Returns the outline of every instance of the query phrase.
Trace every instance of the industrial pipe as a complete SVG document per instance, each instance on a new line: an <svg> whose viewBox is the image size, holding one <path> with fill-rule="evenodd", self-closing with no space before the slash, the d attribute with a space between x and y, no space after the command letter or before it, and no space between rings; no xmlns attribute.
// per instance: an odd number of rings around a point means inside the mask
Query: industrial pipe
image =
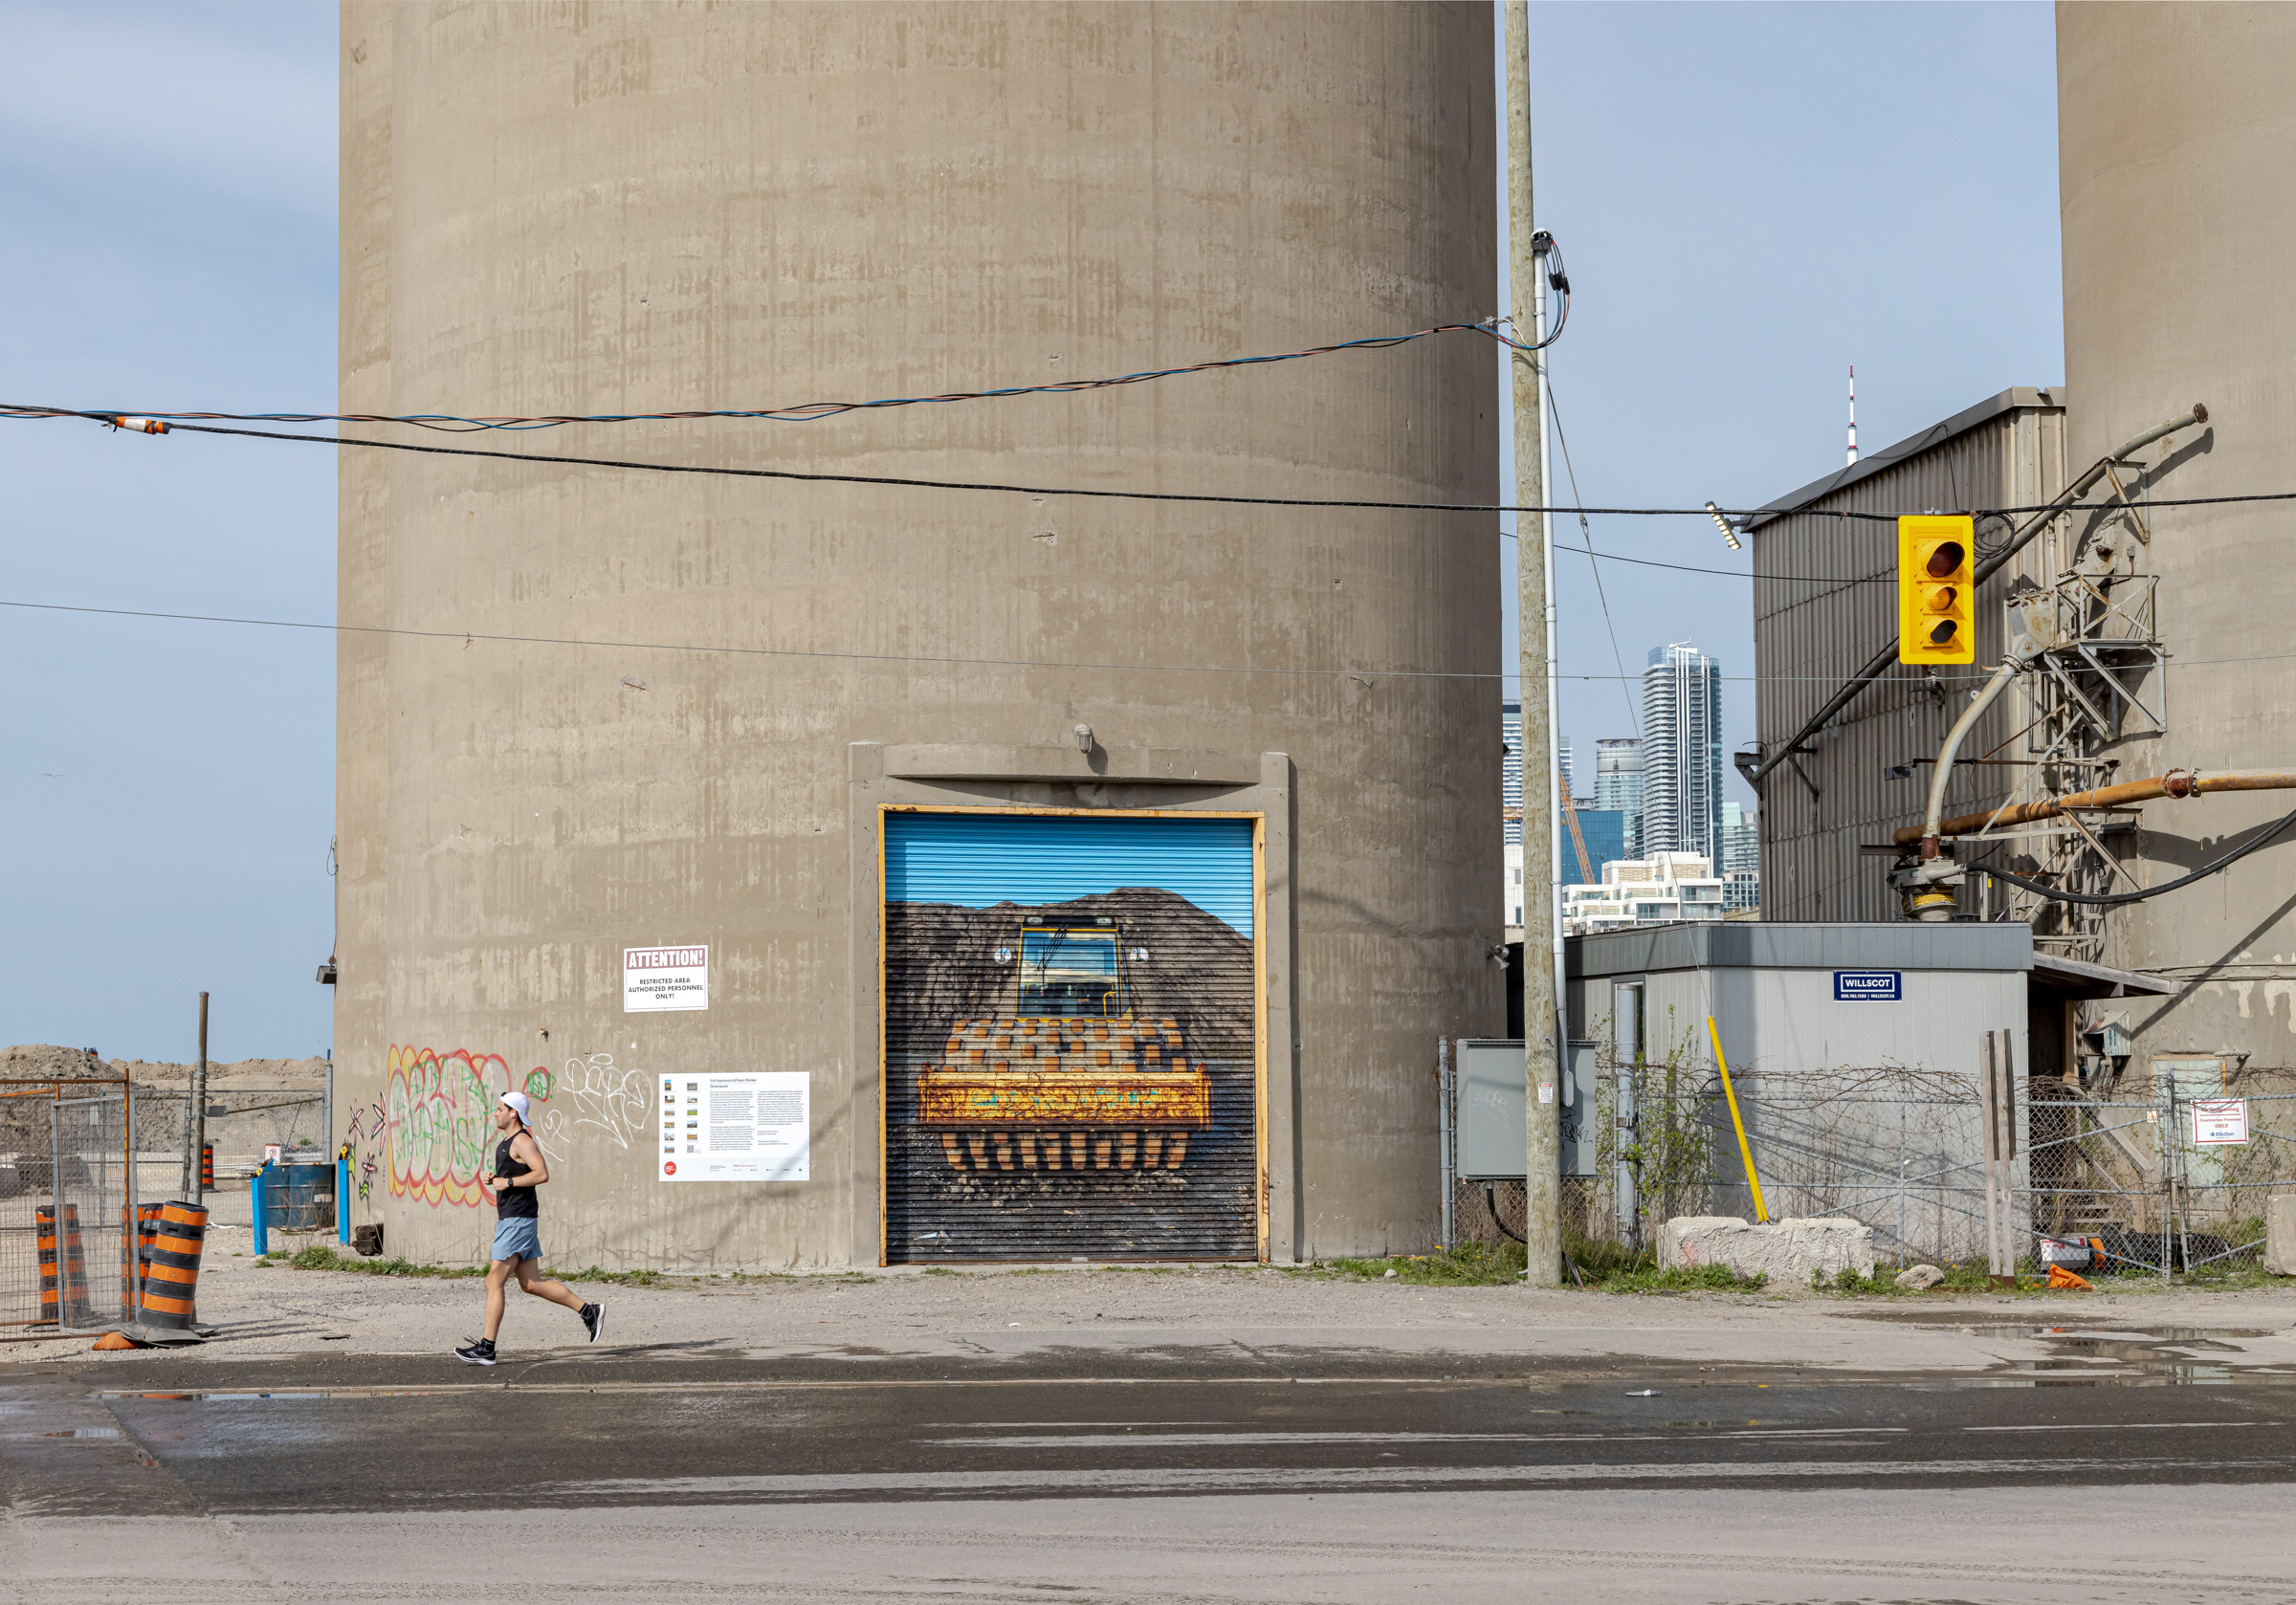
<svg viewBox="0 0 2296 1605"><path fill-rule="evenodd" d="M1924 827L1919 834L1921 859L1926 861L1936 857L1942 807L1958 748L1972 727L2025 665L2019 656L2009 654L1953 725L1939 752L1932 778Z"/></svg>
<svg viewBox="0 0 2296 1605"><path fill-rule="evenodd" d="M2038 822L2079 809L2119 806L2164 798L2186 798L2204 793L2296 789L2296 771L2243 770L2203 775L2190 770L2172 770L2159 777L2126 782L2042 802L2013 805L1996 811L1975 813L1938 822L1934 795L1929 820L1922 826L1902 827L1893 833L1893 844L1904 847L1921 842L1926 834L1946 837L1974 833L1994 827Z"/></svg>
<svg viewBox="0 0 2296 1605"><path fill-rule="evenodd" d="M2083 475L2010 536L2004 547L1977 566L1973 581L1973 591L1994 575L2045 526L2089 491L2112 465L2156 440L2183 429L2209 421L2206 405L2196 404L2188 412L2130 439L2090 467ZM1790 738L1761 761L1740 771L1750 785L1757 785L1771 770L1833 719L1865 687L1876 679L1895 661L1898 642L1894 636Z"/></svg>

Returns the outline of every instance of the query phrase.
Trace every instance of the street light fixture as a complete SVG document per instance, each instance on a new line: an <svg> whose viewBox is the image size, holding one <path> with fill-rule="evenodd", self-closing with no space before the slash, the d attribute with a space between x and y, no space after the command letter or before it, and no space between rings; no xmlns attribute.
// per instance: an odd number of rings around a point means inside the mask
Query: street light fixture
<svg viewBox="0 0 2296 1605"><path fill-rule="evenodd" d="M1730 549L1733 551L1740 550L1742 543L1734 527L1723 514L1715 502L1709 500L1704 507L1722 534Z"/></svg>

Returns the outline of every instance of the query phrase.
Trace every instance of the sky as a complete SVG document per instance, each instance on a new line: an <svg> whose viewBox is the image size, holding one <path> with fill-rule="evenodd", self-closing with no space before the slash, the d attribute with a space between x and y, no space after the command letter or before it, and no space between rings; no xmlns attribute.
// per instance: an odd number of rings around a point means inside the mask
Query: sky
<svg viewBox="0 0 2296 1605"><path fill-rule="evenodd" d="M1155 887L1177 893L1249 937L1253 927L1252 823L1247 820L1101 819L1031 819L1004 816L906 813L891 816L885 830L886 894L889 901L940 903L982 909L1005 902L1039 906L1130 888ZM1058 854L1042 850L1057 841Z"/></svg>
<svg viewBox="0 0 2296 1605"><path fill-rule="evenodd" d="M1551 371L1581 495L1598 505L1760 504L1842 466L1846 367L1858 366L1862 443L1874 451L2007 386L2062 379L2052 16L2046 5L1534 5L1533 76L1538 220L1563 242L1576 303ZM314 1054L328 1044L332 994L313 975L332 947L334 640L325 632L185 623L0 606L0 1043L53 1042L128 1058L190 1058L199 991L212 992L211 1057ZM96 407L326 408L335 393L336 8L316 1L0 4L0 400ZM87 424L0 422L0 602L324 622L334 615L334 460L323 451L109 433ZM1616 674L1638 675L1650 648L1687 639L1723 662L1727 748L1752 739L1750 585L1738 579L1604 564L1607 620L1583 558L1557 557L1562 673L1562 726L1581 753L1636 724ZM1708 523L1593 520L1596 549L1745 571Z"/></svg>
<svg viewBox="0 0 2296 1605"><path fill-rule="evenodd" d="M1843 467L1849 367L1857 368L1860 449L1867 455L2012 385L2055 385L2064 380L2053 14L2047 5L1534 5L1531 9L1534 217L1561 245L1574 296L1569 324L1550 354L1552 389L1582 504L1758 507ZM1651 649L1689 641L1721 662L1726 800L1758 802L1726 757L1755 738L1750 582L1607 562L1569 555L1578 548L1749 572L1707 519L1555 518L1559 733L1573 740L1577 793L1592 795L1595 740L1641 734L1634 692ZM1504 484L1512 497L1512 407L1502 379ZM1551 469L1552 505L1573 498L1558 450ZM1508 592L1508 668L1518 663L1512 589Z"/></svg>

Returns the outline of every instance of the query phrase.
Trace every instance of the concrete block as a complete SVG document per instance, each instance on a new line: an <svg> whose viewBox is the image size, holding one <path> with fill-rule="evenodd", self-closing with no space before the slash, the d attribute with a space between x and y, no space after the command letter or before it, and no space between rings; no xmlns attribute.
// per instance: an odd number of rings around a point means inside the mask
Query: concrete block
<svg viewBox="0 0 2296 1605"><path fill-rule="evenodd" d="M1766 1224L1752 1224L1739 1217L1697 1217L1669 1219L1660 1232L1657 1257L1661 1268L1725 1264L1742 1277L1763 1272L1775 1283L1806 1283L1815 1272L1830 1278L1844 1267L1869 1276L1875 1267L1871 1227L1842 1218L1787 1220Z"/></svg>
<svg viewBox="0 0 2296 1605"><path fill-rule="evenodd" d="M2296 1275L2296 1192L2271 1195L2267 1200L2265 1216L2265 1249L2263 1264L2268 1273L2285 1276Z"/></svg>

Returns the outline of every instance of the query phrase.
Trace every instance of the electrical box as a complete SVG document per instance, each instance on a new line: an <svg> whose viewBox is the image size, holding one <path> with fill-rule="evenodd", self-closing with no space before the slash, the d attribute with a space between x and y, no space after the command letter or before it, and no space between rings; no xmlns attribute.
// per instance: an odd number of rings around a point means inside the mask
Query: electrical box
<svg viewBox="0 0 2296 1605"><path fill-rule="evenodd" d="M1518 1040L1465 1040L1455 1043L1458 1176L1464 1180L1523 1179L1527 1173L1527 1088L1524 1044ZM1567 1177L1595 1175L1594 1117L1591 1104L1595 1084L1596 1042L1572 1042L1557 1089L1561 1102L1559 1173Z"/></svg>

